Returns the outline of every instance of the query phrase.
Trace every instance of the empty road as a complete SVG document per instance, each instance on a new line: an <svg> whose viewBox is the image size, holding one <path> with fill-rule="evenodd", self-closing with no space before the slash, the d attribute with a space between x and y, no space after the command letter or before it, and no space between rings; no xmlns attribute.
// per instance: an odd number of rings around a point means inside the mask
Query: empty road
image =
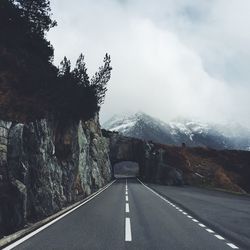
<svg viewBox="0 0 250 250"><path fill-rule="evenodd" d="M159 249L180 250L184 249L201 250L219 250L242 249L235 243L219 234L214 230L208 227L186 211L180 208L176 205L153 191L136 179L118 179L109 187L94 198L71 213L16 246L11 245L5 249L27 250L66 249L86 249L90 250L99 249L115 250L126 249L147 249L154 250Z"/></svg>

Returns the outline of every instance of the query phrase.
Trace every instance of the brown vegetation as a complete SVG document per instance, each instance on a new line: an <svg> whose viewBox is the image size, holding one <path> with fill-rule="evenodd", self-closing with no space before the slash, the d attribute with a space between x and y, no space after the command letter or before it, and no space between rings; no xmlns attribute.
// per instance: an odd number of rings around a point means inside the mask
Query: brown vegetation
<svg viewBox="0 0 250 250"><path fill-rule="evenodd" d="M250 185L249 181L250 177L250 152L246 151L230 150L217 150L206 148L183 148L177 147L165 146L168 152L171 152L171 157L176 161L171 160L171 165L182 169L183 173L185 174L187 183L217 188L219 188L236 192L250 192Z"/></svg>

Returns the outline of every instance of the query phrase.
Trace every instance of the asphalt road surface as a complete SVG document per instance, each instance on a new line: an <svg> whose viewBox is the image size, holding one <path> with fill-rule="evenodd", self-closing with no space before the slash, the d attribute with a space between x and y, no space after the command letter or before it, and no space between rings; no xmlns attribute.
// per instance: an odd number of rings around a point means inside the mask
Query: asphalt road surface
<svg viewBox="0 0 250 250"><path fill-rule="evenodd" d="M86 249L90 250L99 249L115 250L130 249L148 249L153 250L160 249L179 250L183 249L200 250L212 250L237 249L240 247L229 239L224 237L211 228L208 227L186 211L180 208L169 200L164 198L157 193L145 186L136 179L119 179L105 190L85 204L66 216L14 247L10 245L7 249L16 249L21 250L28 249L32 250L61 249ZM210 206L209 201L207 206Z"/></svg>
<svg viewBox="0 0 250 250"><path fill-rule="evenodd" d="M207 225L211 227L228 238L247 249L250 249L250 196L234 194L225 192L187 186L183 187L166 186L151 184L149 186L162 195L172 200L186 211Z"/></svg>

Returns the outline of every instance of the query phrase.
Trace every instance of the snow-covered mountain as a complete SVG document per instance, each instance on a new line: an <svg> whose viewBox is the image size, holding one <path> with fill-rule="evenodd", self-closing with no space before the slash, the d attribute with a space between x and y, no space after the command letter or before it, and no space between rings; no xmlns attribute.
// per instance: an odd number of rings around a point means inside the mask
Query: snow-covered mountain
<svg viewBox="0 0 250 250"><path fill-rule="evenodd" d="M152 117L142 112L139 112L131 115L114 115L111 119L104 123L102 127L107 130L116 131L126 136L138 138L146 140L151 140L155 142L166 144L180 145L184 143L189 146L205 146L217 149L233 149L250 150L250 131L241 127L231 126L213 125L200 122L181 119L176 120L166 123L158 119Z"/></svg>

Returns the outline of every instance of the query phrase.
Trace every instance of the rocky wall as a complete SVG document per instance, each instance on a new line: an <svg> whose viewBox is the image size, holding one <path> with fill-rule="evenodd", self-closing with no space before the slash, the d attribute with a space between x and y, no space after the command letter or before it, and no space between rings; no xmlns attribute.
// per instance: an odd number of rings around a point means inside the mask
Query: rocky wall
<svg viewBox="0 0 250 250"><path fill-rule="evenodd" d="M95 119L87 121L61 123L53 119L45 119L25 124L12 122L0 121L0 235L6 235L15 231L22 227L29 222L33 222L46 217L83 198L107 184L111 179L111 167L109 159L107 142L102 136L97 116Z"/></svg>

